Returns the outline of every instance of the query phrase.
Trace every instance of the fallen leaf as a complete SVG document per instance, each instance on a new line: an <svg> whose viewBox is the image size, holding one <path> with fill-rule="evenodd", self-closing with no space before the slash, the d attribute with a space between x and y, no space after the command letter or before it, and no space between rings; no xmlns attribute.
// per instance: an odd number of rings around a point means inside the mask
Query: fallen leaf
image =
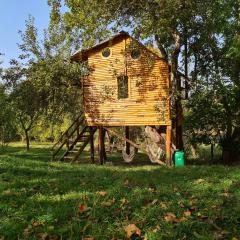
<svg viewBox="0 0 240 240"><path fill-rule="evenodd" d="M94 240L94 238L92 237L84 237L83 240Z"/></svg>
<svg viewBox="0 0 240 240"><path fill-rule="evenodd" d="M153 232L154 233L155 233L161 230L161 229L160 225L158 225L154 227Z"/></svg>
<svg viewBox="0 0 240 240"><path fill-rule="evenodd" d="M19 194L19 193L14 191L10 189L4 191L3 190L2 195L9 196L18 196Z"/></svg>
<svg viewBox="0 0 240 240"><path fill-rule="evenodd" d="M78 207L78 213L80 213L80 214L85 212L89 209L88 208L86 204L79 204Z"/></svg>
<svg viewBox="0 0 240 240"><path fill-rule="evenodd" d="M129 202L126 198L122 198L121 200L120 198L121 205L125 205L129 203Z"/></svg>
<svg viewBox="0 0 240 240"><path fill-rule="evenodd" d="M149 192L153 193L157 192L157 189L155 185L150 185L148 189Z"/></svg>
<svg viewBox="0 0 240 240"><path fill-rule="evenodd" d="M115 202L115 198L112 199L107 201L102 202L101 205L104 206L112 206Z"/></svg>
<svg viewBox="0 0 240 240"><path fill-rule="evenodd" d="M196 206L192 206L188 209L192 212L196 211L197 207Z"/></svg>
<svg viewBox="0 0 240 240"><path fill-rule="evenodd" d="M141 230L134 224L129 224L129 225L124 228L124 229L126 233L127 238L129 238L129 239L134 235L141 236Z"/></svg>
<svg viewBox="0 0 240 240"><path fill-rule="evenodd" d="M204 215L203 215L199 212L197 214L198 218L202 219L200 220L204 220L208 219L208 216Z"/></svg>
<svg viewBox="0 0 240 240"><path fill-rule="evenodd" d="M177 220L176 215L173 213L169 212L165 214L167 215L164 216L165 221L170 222L176 222Z"/></svg>
<svg viewBox="0 0 240 240"><path fill-rule="evenodd" d="M177 186L176 188L175 186L173 189L173 192L177 192L178 190Z"/></svg>
<svg viewBox="0 0 240 240"><path fill-rule="evenodd" d="M164 218L166 222L178 223L186 220L186 218L184 217L178 219L174 213L168 212L164 217Z"/></svg>
<svg viewBox="0 0 240 240"><path fill-rule="evenodd" d="M184 208L185 206L180 200L178 203L179 207Z"/></svg>
<svg viewBox="0 0 240 240"><path fill-rule="evenodd" d="M122 209L121 208L117 208L115 209L114 210L114 215L119 215L121 213Z"/></svg>
<svg viewBox="0 0 240 240"><path fill-rule="evenodd" d="M155 205L158 201L158 199L154 199L151 203L151 205Z"/></svg>
<svg viewBox="0 0 240 240"><path fill-rule="evenodd" d="M176 220L178 221L175 222L182 222L187 220L187 218L186 217L182 217Z"/></svg>
<svg viewBox="0 0 240 240"><path fill-rule="evenodd" d="M37 233L36 238L39 240L45 240L49 239L49 235L46 233Z"/></svg>
<svg viewBox="0 0 240 240"><path fill-rule="evenodd" d="M224 193L219 193L219 196L228 197L231 195L227 192L222 192Z"/></svg>
<svg viewBox="0 0 240 240"><path fill-rule="evenodd" d="M130 187L130 184L128 179L126 179L123 184L125 187Z"/></svg>
<svg viewBox="0 0 240 240"><path fill-rule="evenodd" d="M96 194L100 196L106 196L108 193L105 191L97 191Z"/></svg>
<svg viewBox="0 0 240 240"><path fill-rule="evenodd" d="M24 229L23 234L24 238L28 239L30 236L32 232L32 230L31 226L28 226L28 227Z"/></svg>
<svg viewBox="0 0 240 240"><path fill-rule="evenodd" d="M47 239L48 240L59 240L61 238L57 235L49 235Z"/></svg>
<svg viewBox="0 0 240 240"><path fill-rule="evenodd" d="M160 207L163 209L167 209L167 205L166 202L160 202Z"/></svg>
<svg viewBox="0 0 240 240"><path fill-rule="evenodd" d="M191 211L188 210L186 211L182 214L186 217L192 216L191 215Z"/></svg>
<svg viewBox="0 0 240 240"><path fill-rule="evenodd" d="M198 184L205 182L205 180L201 178L198 179L194 181L194 182Z"/></svg>
<svg viewBox="0 0 240 240"><path fill-rule="evenodd" d="M43 225L43 223L39 221L35 220L33 222L32 220L32 225L33 227L37 227Z"/></svg>

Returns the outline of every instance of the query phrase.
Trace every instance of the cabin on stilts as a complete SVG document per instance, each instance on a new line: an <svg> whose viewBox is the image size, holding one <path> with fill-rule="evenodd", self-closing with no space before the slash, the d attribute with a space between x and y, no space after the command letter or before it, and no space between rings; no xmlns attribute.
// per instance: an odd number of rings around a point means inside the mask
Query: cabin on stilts
<svg viewBox="0 0 240 240"><path fill-rule="evenodd" d="M81 83L83 95L83 110L73 123L53 146L53 159L76 161L86 146L90 144L91 161L94 162L94 135L98 136L98 148L99 162L103 165L106 154L104 140L106 132L126 142L125 155L128 156L131 154L130 147L139 148L141 147L131 140L129 134L129 129L136 126L143 126L147 135L154 144L164 143L165 160L160 160L157 152L152 151L151 144L142 151L148 154L149 158L155 162L162 164L171 165L172 154L174 149L174 137L170 107L171 100L170 98L171 92L170 69L169 63L153 50L149 49L133 38L127 32L121 32L109 39L90 48L79 50L73 54L72 60L80 63L84 62L89 70L87 75L81 78ZM113 130L115 127L124 127L126 133L122 135ZM65 151L61 151L64 147Z"/></svg>

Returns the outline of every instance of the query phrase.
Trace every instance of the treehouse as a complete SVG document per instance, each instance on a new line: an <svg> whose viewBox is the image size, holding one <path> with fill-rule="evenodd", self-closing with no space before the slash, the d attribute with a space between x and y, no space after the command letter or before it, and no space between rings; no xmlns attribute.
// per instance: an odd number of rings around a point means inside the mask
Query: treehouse
<svg viewBox="0 0 240 240"><path fill-rule="evenodd" d="M171 128L170 97L170 83L169 64L157 53L143 45L125 32L121 32L108 40L87 49L81 49L73 54L72 60L80 63L84 62L88 70L88 74L81 79L83 95L83 111L76 120L53 147L53 156L56 157L65 144L67 149L61 157L61 160L65 159L76 160L89 142L91 148L91 158L94 162L94 143L93 138L97 129L99 142L98 146L100 163L103 163L105 156L104 136L106 131L110 134L114 135L126 142L126 154L130 156L130 144L135 148L140 147L129 138L129 128L136 126L149 126L147 132L155 143L164 141L165 145L164 151L168 164L171 160L171 137L172 133ZM111 127L125 127L125 135L120 135L111 129ZM154 159L154 154L145 149L144 151Z"/></svg>

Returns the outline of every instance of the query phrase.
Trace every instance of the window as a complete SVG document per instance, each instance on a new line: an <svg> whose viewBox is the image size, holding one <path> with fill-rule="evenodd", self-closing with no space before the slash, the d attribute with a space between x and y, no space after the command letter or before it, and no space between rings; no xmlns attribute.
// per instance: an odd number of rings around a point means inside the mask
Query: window
<svg viewBox="0 0 240 240"><path fill-rule="evenodd" d="M123 99L128 98L128 76L122 75L123 76L119 76L117 77L118 87L118 99Z"/></svg>
<svg viewBox="0 0 240 240"><path fill-rule="evenodd" d="M102 57L105 58L106 58L110 57L111 53L111 52L110 48L107 48L103 49L102 53Z"/></svg>
<svg viewBox="0 0 240 240"><path fill-rule="evenodd" d="M140 49L133 49L131 52L131 58L135 60L139 59L141 55L141 53Z"/></svg>

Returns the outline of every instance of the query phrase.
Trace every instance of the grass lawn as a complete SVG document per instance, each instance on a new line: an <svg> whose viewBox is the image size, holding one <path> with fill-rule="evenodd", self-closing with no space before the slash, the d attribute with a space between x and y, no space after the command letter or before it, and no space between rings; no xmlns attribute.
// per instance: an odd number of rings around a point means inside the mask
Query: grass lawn
<svg viewBox="0 0 240 240"><path fill-rule="evenodd" d="M85 164L75 164L50 162L49 145L40 145L34 144L30 152L26 152L21 144L9 145L6 149L0 151L0 240L29 239L81 239L96 240L101 239L108 240L127 239L127 235L133 239L146 239L150 240L171 239L229 239L233 240L240 239L240 167L231 167L219 165L211 166L201 166L193 165L182 168L174 168L170 169L152 165L133 165L135 166L108 164L104 166ZM120 157L115 155L111 160L120 162ZM138 155L139 161L143 158Z"/></svg>

